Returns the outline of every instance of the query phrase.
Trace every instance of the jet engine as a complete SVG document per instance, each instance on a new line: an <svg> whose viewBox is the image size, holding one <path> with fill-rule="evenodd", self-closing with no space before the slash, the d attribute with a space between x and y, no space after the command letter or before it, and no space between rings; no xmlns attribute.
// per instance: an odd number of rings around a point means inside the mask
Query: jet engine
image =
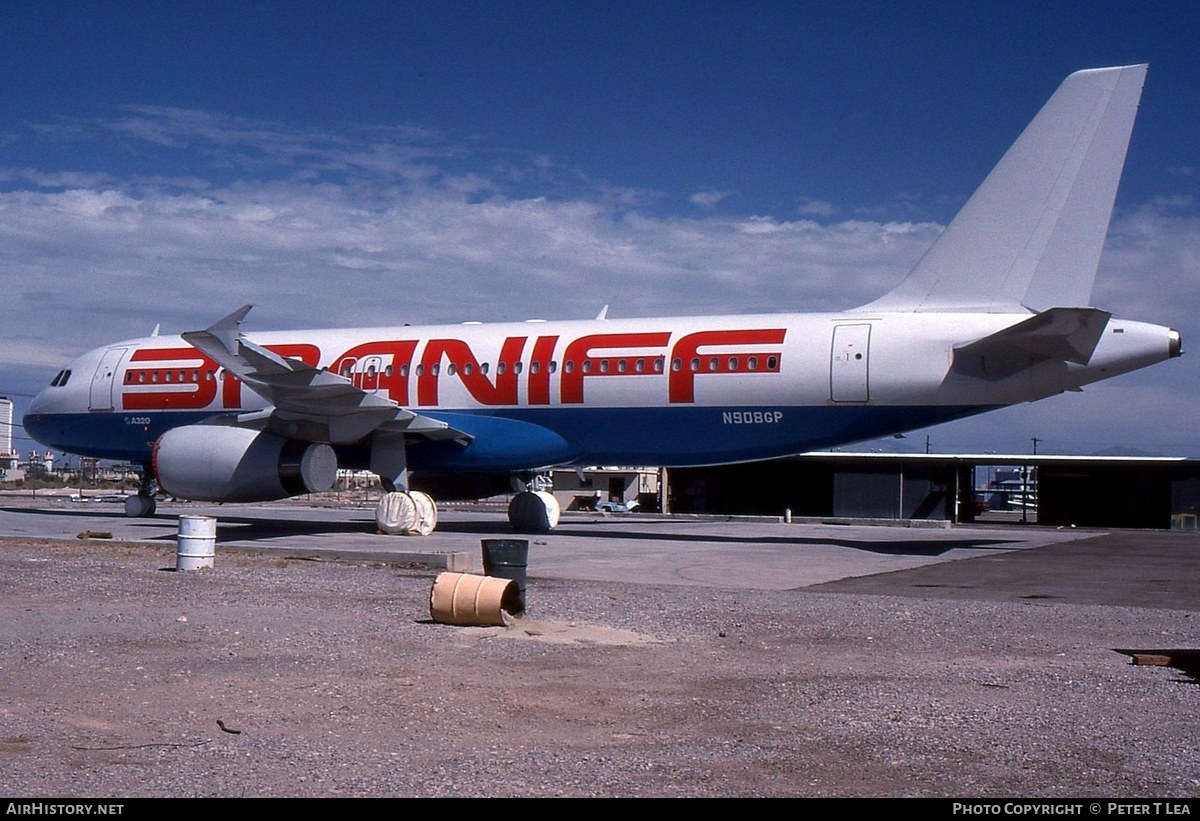
<svg viewBox="0 0 1200 821"><path fill-rule="evenodd" d="M170 495L190 500L220 502L246 502L274 500L305 493L325 491L332 487L336 478L337 456L329 445L294 440L256 430L213 425L192 425L172 429L157 440L153 453L153 467L159 486Z"/></svg>

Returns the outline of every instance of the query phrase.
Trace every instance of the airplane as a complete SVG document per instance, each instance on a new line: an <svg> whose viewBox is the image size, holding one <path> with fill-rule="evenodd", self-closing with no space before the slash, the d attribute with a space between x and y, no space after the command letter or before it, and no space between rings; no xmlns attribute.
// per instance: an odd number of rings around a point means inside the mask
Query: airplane
<svg viewBox="0 0 1200 821"><path fill-rule="evenodd" d="M202 330L112 343L75 358L31 403L23 425L37 441L62 451L146 464L142 488L125 503L129 516L153 515L155 486L178 498L217 502L273 500L332 488L338 468L370 469L386 488L375 517L384 532L424 535L436 528L436 498L477 498L513 491L508 517L517 531L546 531L558 522L559 506L539 481L551 467L620 464L693 467L771 459L911 430L1061 393L1181 355L1181 334L1169 327L1123 320L1089 302L1147 69L1145 64L1078 71L1066 79L918 263L893 290L873 302L841 312L608 319L605 310L592 320L243 333L247 305Z"/></svg>

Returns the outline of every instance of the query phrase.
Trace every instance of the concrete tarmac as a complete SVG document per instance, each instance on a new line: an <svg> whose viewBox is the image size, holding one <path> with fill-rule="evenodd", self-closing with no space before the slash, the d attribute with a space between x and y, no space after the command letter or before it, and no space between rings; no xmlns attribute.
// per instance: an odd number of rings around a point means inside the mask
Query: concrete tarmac
<svg viewBox="0 0 1200 821"><path fill-rule="evenodd" d="M128 543L175 544L180 515L205 515L217 518L216 561L224 551L275 553L292 557L425 565L465 572L481 572L480 541L487 538L524 538L530 541L528 577L760 590L787 590L821 585L829 591L992 599L1042 598L1082 603L1193 609L1200 600L1200 536L1194 533L1057 529L1014 525L935 528L784 523L768 519L577 513L565 514L558 528L549 534L525 535L513 533L502 509L484 510L449 507L441 511L438 530L428 538L387 536L376 532L373 506L316 507L294 501L249 505L212 505L166 502L150 519L127 519L119 502L76 502L57 495L0 495L0 538L63 539L92 538Z"/></svg>

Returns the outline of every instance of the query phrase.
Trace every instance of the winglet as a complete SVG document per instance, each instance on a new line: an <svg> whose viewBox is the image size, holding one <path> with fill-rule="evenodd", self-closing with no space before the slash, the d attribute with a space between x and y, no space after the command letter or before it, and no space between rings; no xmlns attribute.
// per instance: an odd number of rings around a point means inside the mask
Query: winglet
<svg viewBox="0 0 1200 821"><path fill-rule="evenodd" d="M267 371L292 372L301 368L302 363L298 360L283 357L246 339L240 332L241 322L253 306L248 304L203 330L186 332L180 335L187 342L210 357L220 365L245 382L253 384L258 373L265 367Z"/></svg>
<svg viewBox="0 0 1200 821"><path fill-rule="evenodd" d="M1061 306L1080 307L1090 305L1091 293L1147 69L1145 64L1078 71L1065 80L910 273L892 292L862 308L869 310L900 311L952 310L988 312L1038 311Z"/></svg>
<svg viewBox="0 0 1200 821"><path fill-rule="evenodd" d="M240 326L242 321L252 308L253 304L247 304L205 329L214 338L222 345L229 354L236 356L238 352L238 338L240 334Z"/></svg>

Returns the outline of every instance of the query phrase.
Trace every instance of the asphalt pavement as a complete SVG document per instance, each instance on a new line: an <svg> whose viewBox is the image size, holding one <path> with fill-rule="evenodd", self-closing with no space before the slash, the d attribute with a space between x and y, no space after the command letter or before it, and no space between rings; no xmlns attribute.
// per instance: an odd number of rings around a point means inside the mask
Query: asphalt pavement
<svg viewBox="0 0 1200 821"><path fill-rule="evenodd" d="M441 511L438 530L429 537L388 536L376 532L373 506L351 500L338 507L314 506L295 501L248 505L214 505L162 502L154 518L126 519L120 502L81 502L43 493L0 495L0 538L81 539L162 545L176 542L181 515L213 516L216 520L215 562L227 552L276 553L290 557L425 565L464 572L481 572L481 542L486 539L525 539L529 541L528 577L782 591L816 586L848 592L975 598L1035 597L1092 603L1193 609L1200 598L1200 536L1192 532L1084 530L1005 525L938 528L792 522L755 518L669 516L635 513L567 513L554 532L530 535L513 533L500 506L489 509L447 507Z"/></svg>

